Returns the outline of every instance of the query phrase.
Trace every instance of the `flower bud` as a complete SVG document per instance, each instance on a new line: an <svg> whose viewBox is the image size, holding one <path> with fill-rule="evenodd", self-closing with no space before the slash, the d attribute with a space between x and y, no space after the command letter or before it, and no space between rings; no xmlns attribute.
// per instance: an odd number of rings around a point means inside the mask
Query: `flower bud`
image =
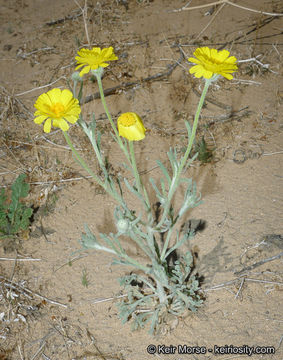
<svg viewBox="0 0 283 360"><path fill-rule="evenodd" d="M104 68L100 66L101 67L99 67L96 69L92 69L91 72L96 78L98 77L102 78L104 72Z"/></svg>
<svg viewBox="0 0 283 360"><path fill-rule="evenodd" d="M142 140L145 136L145 134L146 130L140 117L136 113L132 112L128 112L120 115L117 121L118 125L118 127L119 135L131 141L137 141Z"/></svg>
<svg viewBox="0 0 283 360"><path fill-rule="evenodd" d="M116 225L118 230L118 232L122 233L123 234L127 232L129 228L129 221L126 219L120 219L117 223Z"/></svg>
<svg viewBox="0 0 283 360"><path fill-rule="evenodd" d="M81 77L79 72L77 71L75 71L71 76L72 81L76 82L74 81L79 82L79 81L82 82L83 80L83 78Z"/></svg>

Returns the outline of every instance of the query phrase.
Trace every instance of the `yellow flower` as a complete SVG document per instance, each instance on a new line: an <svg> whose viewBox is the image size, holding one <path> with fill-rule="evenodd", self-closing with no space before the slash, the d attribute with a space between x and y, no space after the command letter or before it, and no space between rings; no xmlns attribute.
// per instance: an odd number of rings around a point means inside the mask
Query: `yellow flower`
<svg viewBox="0 0 283 360"><path fill-rule="evenodd" d="M44 132L49 133L51 129L51 124L52 126L62 128L60 129L66 132L69 128L67 121L73 124L77 121L81 110L78 100L74 98L72 92L66 89L62 91L57 88L55 88L39 96L37 100L34 105L37 110L34 114L35 118L34 121L36 124L40 124L45 121L44 126Z"/></svg>
<svg viewBox="0 0 283 360"><path fill-rule="evenodd" d="M145 132L146 130L140 117L135 113L131 112L127 112L120 115L117 121L118 125L118 127L119 135L131 141L137 141L142 140L145 136Z"/></svg>
<svg viewBox="0 0 283 360"><path fill-rule="evenodd" d="M229 80L233 79L231 73L236 72L238 68L236 64L237 60L234 56L229 57L230 52L226 50L219 51L215 49L211 49L207 47L203 47L201 48L197 48L194 53L195 58L189 58L188 61L198 64L190 68L189 72L199 78L203 76L204 78L209 79L215 74L221 75Z"/></svg>
<svg viewBox="0 0 283 360"><path fill-rule="evenodd" d="M119 59L118 58L114 53L113 51L113 47L106 48L101 50L101 48L97 47L93 47L93 49L92 50L86 49L81 49L78 53L79 56L76 56L75 59L77 60L77 64L79 64L76 68L76 70L84 66L85 66L80 72L80 76L82 76L87 73L91 70L95 70L99 68L100 67L106 67L109 65L107 62L115 60Z"/></svg>

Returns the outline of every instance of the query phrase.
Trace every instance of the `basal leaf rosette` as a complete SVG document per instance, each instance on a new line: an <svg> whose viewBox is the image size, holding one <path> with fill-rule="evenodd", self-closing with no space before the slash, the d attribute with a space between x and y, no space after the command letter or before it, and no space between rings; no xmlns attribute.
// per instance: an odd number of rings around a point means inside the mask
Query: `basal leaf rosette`
<svg viewBox="0 0 283 360"><path fill-rule="evenodd" d="M76 60L78 65L77 64L76 70L82 68L83 66L83 68L80 72L80 76L82 76L87 73L91 70L95 70L99 68L100 67L104 68L108 66L109 66L109 61L118 60L118 58L114 53L113 47L110 47L102 49L98 47L94 47L90 50L91 49L86 49L84 48L79 51L78 52L78 56L75 57Z"/></svg>
<svg viewBox="0 0 283 360"><path fill-rule="evenodd" d="M128 112L120 115L117 121L118 127L119 135L131 141L138 141L144 139L146 130L140 117L136 113L132 112Z"/></svg>
<svg viewBox="0 0 283 360"><path fill-rule="evenodd" d="M191 57L187 60L197 65L191 67L189 71L192 75L193 73L196 78L204 77L206 79L210 79L214 74L220 75L224 77L229 80L233 79L232 73L238 70L238 68L236 64L237 60L235 56L230 56L230 52L226 50L219 51L215 49L211 49L207 47L202 47L196 49L194 53L195 58Z"/></svg>
<svg viewBox="0 0 283 360"><path fill-rule="evenodd" d="M39 96L37 100L34 105L37 110L34 114L35 118L34 121L36 124L40 124L44 122L44 132L49 133L51 129L51 126L59 128L64 132L68 130L69 128L68 122L74 124L78 120L81 110L78 99L74 98L72 92L66 89L62 90L57 88L55 88Z"/></svg>

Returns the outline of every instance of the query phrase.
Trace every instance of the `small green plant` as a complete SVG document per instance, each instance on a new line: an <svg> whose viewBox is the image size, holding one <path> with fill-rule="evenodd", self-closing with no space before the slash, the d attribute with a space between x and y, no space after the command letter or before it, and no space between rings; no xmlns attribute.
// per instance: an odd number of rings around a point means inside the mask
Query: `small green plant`
<svg viewBox="0 0 283 360"><path fill-rule="evenodd" d="M81 282L82 280L82 285L87 288L89 286L89 282L88 275L86 268L85 267L82 271L82 275Z"/></svg>
<svg viewBox="0 0 283 360"><path fill-rule="evenodd" d="M216 149L209 149L206 142L204 138L204 136L202 136L202 139L196 142L193 148L192 154L197 154L197 160L198 160L203 164L209 163L213 158L213 151ZM181 146L180 149L180 151L184 154L186 151L186 146ZM184 141L184 137L182 137L180 142L182 143Z"/></svg>
<svg viewBox="0 0 283 360"><path fill-rule="evenodd" d="M22 199L28 196L29 190L29 184L25 183L26 174L20 174L11 187L12 192L10 201L8 201L8 197L7 193L2 187L0 197L0 233L1 238L13 236L19 233L19 231L27 229L30 223L30 218L34 210L21 202L21 198Z"/></svg>
<svg viewBox="0 0 283 360"><path fill-rule="evenodd" d="M204 138L204 136L202 136L202 139L196 143L195 148L195 152L199 154L198 155L197 159L203 164L207 163L211 161L213 157L213 150L209 149L206 142Z"/></svg>

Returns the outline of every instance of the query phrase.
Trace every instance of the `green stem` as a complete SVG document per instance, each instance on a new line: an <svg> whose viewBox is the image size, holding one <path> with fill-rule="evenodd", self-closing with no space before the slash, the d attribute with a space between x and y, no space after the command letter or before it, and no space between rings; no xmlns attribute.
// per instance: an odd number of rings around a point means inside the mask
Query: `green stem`
<svg viewBox="0 0 283 360"><path fill-rule="evenodd" d="M159 282L160 281L156 279L156 278L155 276L156 286L157 284L157 289L156 289L157 291L160 303L161 304L166 304L168 303L167 298L167 296L164 290L164 289L163 285Z"/></svg>
<svg viewBox="0 0 283 360"><path fill-rule="evenodd" d="M101 74L94 72L93 72L96 77L98 84L101 100L102 103L106 114L109 121L115 134L116 141L117 141L120 147L123 151L128 161L130 162L129 154L128 154L127 150L120 137L117 129L114 123L111 115L108 109L105 99L102 83L101 76Z"/></svg>
<svg viewBox="0 0 283 360"><path fill-rule="evenodd" d="M64 136L73 153L80 164L94 179L96 182L106 190L105 187L104 183L100 180L88 166L85 162L81 157L77 151L74 147L67 132L63 131Z"/></svg>
<svg viewBox="0 0 283 360"><path fill-rule="evenodd" d="M141 270L145 273L147 274L149 272L150 268L141 264L137 261L132 258L126 254L119 254L120 257L122 257L131 264L135 267Z"/></svg>
<svg viewBox="0 0 283 360"><path fill-rule="evenodd" d="M77 83L78 83L75 79L73 82L73 95L75 99L76 97L76 91Z"/></svg>
<svg viewBox="0 0 283 360"><path fill-rule="evenodd" d="M101 79L102 73L101 68L99 68L100 71L92 71L97 80L101 99L105 112L115 134L115 138L120 147L124 153L128 161L132 166L132 168L139 192L145 200L144 203L147 212L151 209L150 204L147 192L141 181L137 168L135 158L134 152L133 145L131 141L129 143L130 155L119 134L117 129L114 123L111 115L109 111L106 103Z"/></svg>
<svg viewBox="0 0 283 360"><path fill-rule="evenodd" d="M173 229L173 227L171 227L168 232L166 236L166 239L160 256L160 259L163 263L166 253L167 249L169 245L169 243Z"/></svg>
<svg viewBox="0 0 283 360"><path fill-rule="evenodd" d="M213 78L209 79L206 79L205 83L199 102L194 119L194 121L192 131L187 149L182 159L181 164L179 168L178 175L180 175L191 151L194 141L198 124L200 113L202 109L207 92Z"/></svg>
<svg viewBox="0 0 283 360"><path fill-rule="evenodd" d="M150 204L147 192L141 181L141 180L137 167L136 163L135 156L133 141L128 141L129 145L130 154L131 164L133 169L134 175L136 182L138 191L144 199L145 196L145 202L147 212L150 208ZM144 197L143 195L144 193Z"/></svg>
<svg viewBox="0 0 283 360"><path fill-rule="evenodd" d="M113 197L114 197L115 200L124 207L126 206L120 196L118 196L118 194L114 192L105 185L94 173L88 166L82 158L74 147L67 132L65 132L63 131L64 136L74 155L80 164L104 190Z"/></svg>
<svg viewBox="0 0 283 360"><path fill-rule="evenodd" d="M212 81L216 80L213 76L211 79L205 79L205 83L194 118L194 121L192 130L187 149L184 155L181 160L176 176L175 176L168 193L168 197L161 219L154 229L158 230L161 227L167 216L167 214L170 208L172 198L179 184L180 176L190 154L194 141L198 124L200 113L203 106L207 91Z"/></svg>
<svg viewBox="0 0 283 360"><path fill-rule="evenodd" d="M144 242L143 238L133 231L131 231L129 235L134 242L136 242L136 243L150 259L152 258L152 254L150 250L144 243ZM136 226L136 232L138 232L138 228Z"/></svg>
<svg viewBox="0 0 283 360"><path fill-rule="evenodd" d="M90 129L90 128L85 122L81 114L80 115L79 120L78 122L89 139L89 140L91 143L95 153L98 161L101 168L104 173L106 179L108 176L108 175L105 168L104 162L101 155L99 150L98 147L94 132Z"/></svg>

